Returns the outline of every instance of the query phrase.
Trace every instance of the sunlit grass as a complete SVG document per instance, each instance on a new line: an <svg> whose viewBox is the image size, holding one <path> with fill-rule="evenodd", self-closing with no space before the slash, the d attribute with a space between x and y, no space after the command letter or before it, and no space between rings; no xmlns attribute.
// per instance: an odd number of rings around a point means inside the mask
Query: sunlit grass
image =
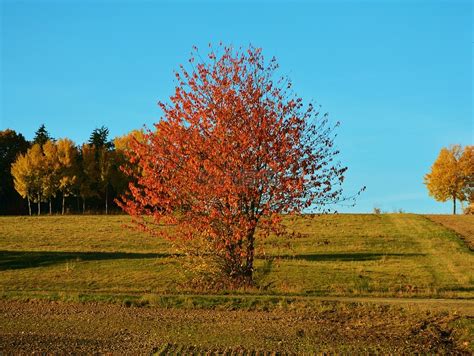
<svg viewBox="0 0 474 356"><path fill-rule="evenodd" d="M474 255L455 233L421 216L407 214L349 215L345 214L298 219L287 224L302 236L294 239L272 237L259 243L255 277L258 285L250 290L231 292L241 294L324 296L366 296L470 298L474 296ZM66 293L130 294L134 295L195 293L187 283L181 267L183 258L168 242L122 227L130 221L127 216L45 216L41 217L0 217L0 290L3 294Z"/></svg>
<svg viewBox="0 0 474 356"><path fill-rule="evenodd" d="M435 222L443 225L451 229L459 234L462 239L464 239L470 248L470 249L474 251L474 215L426 215L429 219Z"/></svg>

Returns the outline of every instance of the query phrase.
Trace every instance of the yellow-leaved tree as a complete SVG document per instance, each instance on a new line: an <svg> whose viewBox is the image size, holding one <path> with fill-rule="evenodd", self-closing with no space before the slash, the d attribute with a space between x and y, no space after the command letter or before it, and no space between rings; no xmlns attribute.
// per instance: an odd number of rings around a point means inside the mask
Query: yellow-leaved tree
<svg viewBox="0 0 474 356"><path fill-rule="evenodd" d="M465 147L463 154L461 157L460 162L461 170L466 178L466 183L464 189L464 194L467 198L469 205L465 210L465 213L470 214L474 214L474 146L470 145Z"/></svg>
<svg viewBox="0 0 474 356"><path fill-rule="evenodd" d="M473 169L472 146L467 146L464 148L460 145L453 145L448 148L442 148L436 160L431 168L431 172L425 175L424 180L430 195L438 201L445 202L448 200L453 200L453 214L456 214L456 201L459 200L460 202L467 201L469 198L473 174Z"/></svg>
<svg viewBox="0 0 474 356"><path fill-rule="evenodd" d="M79 167L78 166L78 152L73 141L66 138L64 138L57 141L57 157L60 165L59 184L58 188L62 195L62 215L65 211L65 198L66 198L74 194L75 189L78 188Z"/></svg>
<svg viewBox="0 0 474 356"><path fill-rule="evenodd" d="M45 200L44 187L45 166L44 157L41 146L39 144L35 144L24 154L20 154L12 165L11 171L14 181L14 186L17 191L23 198L27 198L28 202L29 213L31 216L31 201L38 203L38 216L41 212L41 202Z"/></svg>
<svg viewBox="0 0 474 356"><path fill-rule="evenodd" d="M118 188L117 189L118 192L123 193L126 189L131 178L129 175L132 171L134 172L133 176L138 176L141 168L136 164L132 164L130 161L130 153L133 152L133 148L134 142L144 143L146 139L144 130L133 130L127 134L115 138L114 143L116 156L115 159L117 167L121 167L121 170L117 168L118 174L114 178L120 182L114 182ZM122 173L123 169L127 174Z"/></svg>
<svg viewBox="0 0 474 356"><path fill-rule="evenodd" d="M114 150L109 150L106 146L102 147L96 148L98 157L97 165L98 171L98 181L100 190L104 192L105 196L105 214L108 214L108 201L109 187L111 179L113 175Z"/></svg>
<svg viewBox="0 0 474 356"><path fill-rule="evenodd" d="M43 189L43 194L45 198L49 203L49 214L52 215L52 198L55 197L58 191L61 171L61 167L60 163L58 159L58 150L57 145L53 140L48 140L42 145L43 153L44 157L43 158L44 163L43 168L43 174L42 181Z"/></svg>

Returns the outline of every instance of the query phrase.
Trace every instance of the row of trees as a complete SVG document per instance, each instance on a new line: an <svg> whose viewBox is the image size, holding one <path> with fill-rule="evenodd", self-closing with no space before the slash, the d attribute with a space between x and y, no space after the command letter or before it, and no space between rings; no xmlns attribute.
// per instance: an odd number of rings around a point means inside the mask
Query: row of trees
<svg viewBox="0 0 474 356"><path fill-rule="evenodd" d="M30 143L26 141L22 135L10 130L1 131L0 137L9 136L11 144L4 147L8 155L2 156L2 183L2 191L2 199L9 198L5 193L12 197L12 188L27 202L28 212L32 214L32 202L37 204L37 215L41 214L41 203L47 203L49 207L49 214L53 213L53 207L58 207L63 215L66 210L73 209L84 212L88 209L96 210L103 209L108 213L111 205L115 208L114 199L125 190L128 184L128 179L122 172L120 168L126 161L125 152L129 135L117 138L113 141L109 141L108 137L109 131L104 127L98 128L93 131L88 142L78 146L69 138L53 139L42 125L35 134L34 140ZM18 213L18 205L16 211L6 211L6 213ZM76 198L73 205L72 197Z"/></svg>
<svg viewBox="0 0 474 356"><path fill-rule="evenodd" d="M465 202L469 202L469 206L465 211L473 214L474 194L474 146L467 146L453 145L447 148L442 148L429 173L425 175L425 183L428 189L430 195L438 201L445 202L449 200L453 200L453 214L456 214L456 201Z"/></svg>

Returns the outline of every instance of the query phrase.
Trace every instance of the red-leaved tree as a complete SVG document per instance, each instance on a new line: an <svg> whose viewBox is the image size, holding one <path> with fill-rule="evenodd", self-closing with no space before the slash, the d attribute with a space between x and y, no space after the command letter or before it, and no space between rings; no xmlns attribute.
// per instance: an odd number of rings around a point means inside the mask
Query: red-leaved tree
<svg viewBox="0 0 474 356"><path fill-rule="evenodd" d="M140 227L155 234L182 241L204 241L218 261L222 273L238 285L251 284L254 267L255 238L282 231L281 216L315 209L326 212L329 205L341 201L345 169L335 159L338 152L333 146L335 125L329 125L327 114L320 115L312 104L304 106L303 101L292 93L290 79L274 77L278 66L275 59L265 62L260 48L249 47L248 51L219 46L220 55L211 49L207 61L201 60L196 47L190 60L190 70L182 66L176 76L178 83L169 103L159 102L165 116L140 141L134 140L129 151L131 163L139 168L127 172L133 176L129 195L123 197L121 205ZM161 228L164 224L174 228Z"/></svg>

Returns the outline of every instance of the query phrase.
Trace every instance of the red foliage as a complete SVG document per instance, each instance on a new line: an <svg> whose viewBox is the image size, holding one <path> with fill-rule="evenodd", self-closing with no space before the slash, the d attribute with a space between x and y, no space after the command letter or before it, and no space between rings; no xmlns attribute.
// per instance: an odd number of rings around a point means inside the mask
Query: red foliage
<svg viewBox="0 0 474 356"><path fill-rule="evenodd" d="M130 186L130 194L122 199L121 206L142 227L153 233L162 234L169 238L190 239L204 239L212 243L215 254L224 261L225 273L251 282L253 267L255 231L258 224L262 237L272 231L281 231L281 214L301 213L305 209L327 210L327 205L341 200L341 187L346 169L333 159L339 152L333 148L333 126L329 126L327 114L319 115L311 103L305 107L301 99L292 94L290 81L285 78L275 78L275 71L278 67L275 58L265 64L261 49L251 47L246 51L220 46L221 54L211 51L207 62L200 59L198 65L194 56L189 60L192 70L181 69L176 75L178 83L170 103L158 103L164 112L163 120L155 125L156 130L147 132L144 139L132 144L130 159L140 169L128 172L136 176ZM159 229L162 224L173 224L177 229ZM194 54L200 58L196 48Z"/></svg>

